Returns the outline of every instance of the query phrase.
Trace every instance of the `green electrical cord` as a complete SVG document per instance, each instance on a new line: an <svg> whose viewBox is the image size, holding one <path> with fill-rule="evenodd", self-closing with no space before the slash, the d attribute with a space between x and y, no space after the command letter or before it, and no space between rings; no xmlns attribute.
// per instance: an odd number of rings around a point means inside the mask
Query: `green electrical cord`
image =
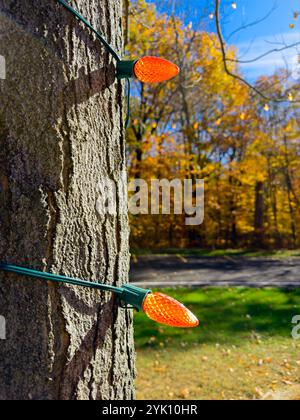
<svg viewBox="0 0 300 420"><path fill-rule="evenodd" d="M88 21L78 12L73 8L66 2L63 0L56 0L56 1L77 18L87 27L93 32L104 46L109 53L116 59L117 63L122 63L122 60L118 54L113 48L106 40ZM130 84L130 80L131 79L127 78L128 93L127 94L127 115L125 123L125 128L128 128L130 123L130 91L131 89Z"/></svg>
<svg viewBox="0 0 300 420"><path fill-rule="evenodd" d="M63 0L57 0L58 4L59 3L81 21L86 26L93 32L105 47L110 53L118 62L122 60L121 59L118 54L113 48L99 32L84 18L81 14L71 7L68 3Z"/></svg>
<svg viewBox="0 0 300 420"><path fill-rule="evenodd" d="M131 79L127 78L127 90L128 88L127 95L127 115L125 123L125 127L126 129L129 128L130 122L130 118L131 114L130 109L130 103L131 89L131 85L130 80Z"/></svg>
<svg viewBox="0 0 300 420"><path fill-rule="evenodd" d="M12 264L0 263L0 271L8 272L17 274L17 275L35 278L46 281L58 283L68 284L90 288L114 293L118 295L120 306L126 309L134 308L141 311L145 297L152 291L150 290L141 288L130 284L126 284L120 287L87 281L70 277L44 272L23 267Z"/></svg>
<svg viewBox="0 0 300 420"><path fill-rule="evenodd" d="M103 284L96 283L84 280L77 279L65 276L44 272L39 271L23 267L10 264L0 263L0 271L4 271L13 273L29 277L37 278L42 280L55 282L87 287L106 291L110 291L118 294L122 294L122 289L117 287Z"/></svg>
<svg viewBox="0 0 300 420"><path fill-rule="evenodd" d="M0 263L0 271L14 273L23 276L35 278L42 280L91 288L116 293L119 297L121 302L125 302L126 305L130 304L133 307L139 310L141 309L144 299L151 291L147 289L143 289L132 285L124 285L121 287L112 286L100 283L96 283L84 280L74 278L35 270L11 264L4 263ZM99 32L79 13L63 0L55 0L60 4L77 18L96 34L97 37L105 47L110 54L115 58L118 63L122 62L122 61L118 54ZM130 91L131 89L130 80L127 76L127 103L128 111L126 121L126 128L128 128L130 119Z"/></svg>

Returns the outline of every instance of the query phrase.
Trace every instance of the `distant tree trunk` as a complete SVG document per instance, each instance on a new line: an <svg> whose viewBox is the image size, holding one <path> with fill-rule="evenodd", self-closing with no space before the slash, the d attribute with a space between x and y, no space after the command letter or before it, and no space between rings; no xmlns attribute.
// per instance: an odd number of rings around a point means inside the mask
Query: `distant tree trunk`
<svg viewBox="0 0 300 420"><path fill-rule="evenodd" d="M54 1L30 0L19 2L2 0L0 7L0 51L7 63L7 79L0 81L0 233L0 260L111 284L127 283L129 262L127 215L121 215L119 198L117 216L98 214L95 207L100 194L98 184L106 178L117 181L125 167L125 147L123 117L123 86L114 78L114 62L90 32ZM118 308L114 296L71 286L62 286L0 273L0 314L6 318L7 340L0 342L0 399L133 399L134 356L131 313ZM121 0L78 0L69 2L99 29L118 50L122 51Z"/></svg>
<svg viewBox="0 0 300 420"><path fill-rule="evenodd" d="M229 207L230 221L229 219L230 228L229 226L230 234L229 232L230 238L230 242L233 247L236 247L238 244L237 226L236 215L237 210L236 197L236 191L235 193L236 187L236 182L235 178L231 175L229 175L230 194L229 203Z"/></svg>
<svg viewBox="0 0 300 420"><path fill-rule="evenodd" d="M274 181L275 175L272 170L270 158L268 157L267 161L268 163L268 185L269 197L271 205L272 210L274 230L275 246L277 248L281 248L282 246L282 240L278 224L278 216L277 195L277 187Z"/></svg>
<svg viewBox="0 0 300 420"><path fill-rule="evenodd" d="M262 247L263 243L264 235L264 184L261 180L256 183L255 194L255 209L254 226L255 232L254 239L254 243L255 247Z"/></svg>
<svg viewBox="0 0 300 420"><path fill-rule="evenodd" d="M296 227L295 217L294 204L293 197L295 200L295 205L299 204L298 198L294 192L293 187L290 171L290 165L288 151L287 137L285 136L284 135L285 157L285 168L284 168L287 191L289 209L291 229L292 235L292 247L295 249L297 240Z"/></svg>

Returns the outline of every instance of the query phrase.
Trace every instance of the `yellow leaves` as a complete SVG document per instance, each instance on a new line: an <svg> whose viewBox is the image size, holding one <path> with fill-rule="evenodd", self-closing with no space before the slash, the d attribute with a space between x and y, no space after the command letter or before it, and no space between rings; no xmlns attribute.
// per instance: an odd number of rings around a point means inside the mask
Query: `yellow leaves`
<svg viewBox="0 0 300 420"><path fill-rule="evenodd" d="M295 120L289 120L286 125L283 129L284 132L287 136L287 140L291 141L292 140L297 140L299 137L300 133L300 129L297 121Z"/></svg>
<svg viewBox="0 0 300 420"><path fill-rule="evenodd" d="M175 59L178 53L184 57L185 70L182 75L182 84L186 90L188 118L180 92L179 80L171 81L163 88L144 86L141 96L133 98L136 108L134 113L133 128L128 133L130 151L128 160L133 166L131 174L142 174L147 180L155 177L184 179L191 176L203 177L207 183L207 220L202 238L211 246L228 246L228 240L219 229L231 224L230 200L234 194L237 209L237 228L241 238L252 240L255 208L255 186L258 181L265 182L266 194L265 218L268 224L266 238L270 238L274 229L274 215L272 215L271 188L274 182L274 200L278 209L278 228L283 238L288 238L290 234L289 210L294 204L288 205L284 175L286 150L282 140L286 137L288 145L288 158L296 196L300 195L300 183L297 177L300 165L299 150L299 125L295 118L282 118L282 123L276 125L276 114L281 105L253 97L246 86L226 74L217 36L204 30L198 32L191 22L186 24L176 18L174 23L143 0L137 0L138 8L131 21L131 42L128 50L133 57L145 54L159 55ZM285 94L286 86L282 81L282 74L278 72L274 77L260 77L258 84L263 92L294 102L298 93L291 85ZM186 234L182 220L146 221L152 232L160 231L166 234L162 240L167 241L167 230L173 244L186 243ZM229 60L234 60L237 55L236 49L229 46L227 51ZM237 0L229 3L234 11L241 6ZM174 43L174 24L178 33L178 44ZM206 17L213 21L214 14L210 8ZM236 64L229 61L230 68L238 72ZM142 152L142 162L137 162L137 152ZM296 109L296 105L287 110L291 113ZM197 33L194 40L192 29ZM137 227L138 234L143 230Z"/></svg>
<svg viewBox="0 0 300 420"><path fill-rule="evenodd" d="M138 376L137 380L139 398L160 399L170 398L175 399L210 399L217 400L222 399L226 400L233 399L266 399L285 396L283 394L288 393L289 399L300 399L300 385L293 385L299 382L299 347L292 348L292 339L284 338L286 345L282 345L282 337L267 338L268 334L263 333L265 338L262 345L258 347L256 343L248 340L246 335L237 347L228 344L229 353L225 357L223 347L213 342L199 344L191 342L182 350L175 350L170 342L170 348L154 350L144 349L139 351L138 364ZM285 363L295 368L290 377L284 373L289 370L282 366Z"/></svg>
<svg viewBox="0 0 300 420"><path fill-rule="evenodd" d="M299 12L295 12L294 11L293 16L294 21L297 21L299 16ZM290 23L289 25L290 29L294 29L295 28L295 24L294 23Z"/></svg>
<svg viewBox="0 0 300 420"><path fill-rule="evenodd" d="M127 47L128 51L128 55L132 56L153 55L158 55L163 56L170 46L174 41L174 32L171 23L166 18L165 14L159 14L156 8L153 4L147 3L143 0L138 0L131 9L132 9L132 16L130 20L130 42ZM182 29L177 18L174 23L178 28L179 39L182 35Z"/></svg>

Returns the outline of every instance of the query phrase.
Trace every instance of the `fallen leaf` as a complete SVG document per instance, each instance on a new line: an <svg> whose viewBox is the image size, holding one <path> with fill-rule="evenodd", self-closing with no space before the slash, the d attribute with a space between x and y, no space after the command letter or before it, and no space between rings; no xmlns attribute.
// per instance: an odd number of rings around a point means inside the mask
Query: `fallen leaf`
<svg viewBox="0 0 300 420"><path fill-rule="evenodd" d="M183 388L185 389L182 389L179 396L183 398L183 399L187 399L189 396L190 392L188 388Z"/></svg>
<svg viewBox="0 0 300 420"><path fill-rule="evenodd" d="M286 385L291 385L289 386L294 385L294 383L288 380L283 380L282 382Z"/></svg>

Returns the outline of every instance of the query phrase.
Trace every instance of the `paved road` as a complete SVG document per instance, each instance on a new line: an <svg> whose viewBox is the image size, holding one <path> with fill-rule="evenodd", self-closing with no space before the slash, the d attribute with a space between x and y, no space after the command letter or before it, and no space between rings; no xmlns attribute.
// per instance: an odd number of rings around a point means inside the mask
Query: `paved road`
<svg viewBox="0 0 300 420"><path fill-rule="evenodd" d="M153 255L149 256L138 257L137 261L132 263L131 276L131 281L138 285L146 287L191 286L196 286L200 287L209 286L236 286L259 287L300 287L300 258L279 259L267 258L221 257L223 258L198 257L162 256Z"/></svg>

